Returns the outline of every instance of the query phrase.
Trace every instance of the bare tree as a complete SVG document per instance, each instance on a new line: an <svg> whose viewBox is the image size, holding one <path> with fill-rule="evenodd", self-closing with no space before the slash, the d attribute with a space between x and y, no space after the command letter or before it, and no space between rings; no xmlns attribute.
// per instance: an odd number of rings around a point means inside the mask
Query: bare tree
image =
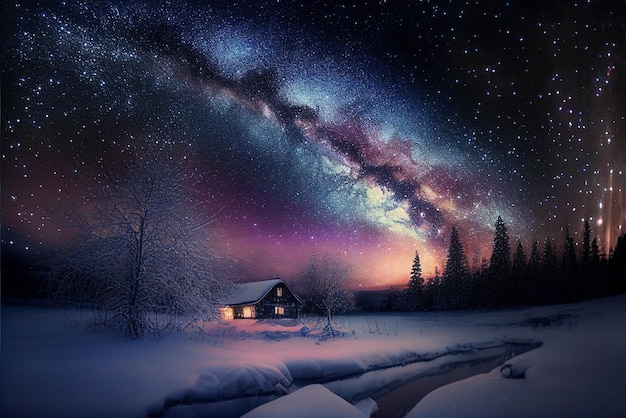
<svg viewBox="0 0 626 418"><path fill-rule="evenodd" d="M65 302L81 301L96 308L97 322L133 339L170 328L182 318L214 317L217 313L217 304L221 287L214 270L215 264L209 246L207 227L211 221L202 200L195 196L197 188L193 178L183 170L183 159L173 157L163 149L134 158L130 167L124 165L115 170L105 170L104 179L97 182L101 187L79 209L72 217L79 230L74 243L51 273L51 284L55 296Z"/></svg>
<svg viewBox="0 0 626 418"><path fill-rule="evenodd" d="M321 257L317 256L313 256L310 262L305 269L303 275L307 298L313 305L318 312L323 313L327 320L327 326L330 337L334 337L334 332L331 321L333 314L347 310L351 305L350 296L345 287L345 282L351 273L352 267L344 264L341 261L326 254Z"/></svg>

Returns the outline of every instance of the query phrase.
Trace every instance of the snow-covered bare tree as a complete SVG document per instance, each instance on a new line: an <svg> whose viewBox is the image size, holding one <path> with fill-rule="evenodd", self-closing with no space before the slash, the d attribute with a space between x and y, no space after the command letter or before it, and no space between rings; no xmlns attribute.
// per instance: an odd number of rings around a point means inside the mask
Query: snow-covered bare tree
<svg viewBox="0 0 626 418"><path fill-rule="evenodd" d="M350 295L346 289L345 284L352 270L351 266L346 265L338 259L327 254L323 256L313 256L310 262L306 267L303 274L306 298L309 303L311 303L318 312L323 313L327 320L328 331L331 337L335 336L332 326L332 315L349 309L351 305Z"/></svg>
<svg viewBox="0 0 626 418"><path fill-rule="evenodd" d="M66 303L79 301L95 308L97 323L133 339L148 334L159 333L182 321L215 316L221 287L216 274L214 259L210 248L208 227L214 215L207 215L207 206L199 194L192 170L184 170L184 158L172 156L171 150L146 151L113 169L108 168L97 182L98 186L71 217L78 229L76 239L51 272L52 294Z"/></svg>

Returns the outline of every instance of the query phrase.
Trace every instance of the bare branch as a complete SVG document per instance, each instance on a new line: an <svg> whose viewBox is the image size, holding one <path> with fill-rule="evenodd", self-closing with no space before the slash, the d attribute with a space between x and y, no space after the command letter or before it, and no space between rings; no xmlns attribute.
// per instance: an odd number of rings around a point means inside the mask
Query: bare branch
<svg viewBox="0 0 626 418"><path fill-rule="evenodd" d="M110 186L105 186L85 211L76 211L75 221L80 231L65 258L54 267L51 275L54 294L65 303L87 303L101 313L96 322L132 338L137 338L147 333L156 334L178 322L172 319L177 316L212 317L218 313L217 305L222 286L217 277L215 259L207 245L207 237L202 228L215 220L217 214L203 216L205 208L198 206L199 199L194 199L193 192L185 188L185 176L180 165L167 159L156 164L160 156L155 155L143 160L139 159L125 174L109 178Z"/></svg>

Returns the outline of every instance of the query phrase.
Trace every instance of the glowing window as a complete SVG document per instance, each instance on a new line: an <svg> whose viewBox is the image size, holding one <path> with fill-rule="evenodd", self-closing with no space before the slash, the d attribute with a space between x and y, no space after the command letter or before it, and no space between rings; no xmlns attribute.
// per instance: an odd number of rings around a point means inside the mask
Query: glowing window
<svg viewBox="0 0 626 418"><path fill-rule="evenodd" d="M275 314L278 315L284 315L284 307L276 306L275 307Z"/></svg>
<svg viewBox="0 0 626 418"><path fill-rule="evenodd" d="M277 295L278 297L282 297L283 293L283 291L282 287L279 287L275 290L277 290Z"/></svg>
<svg viewBox="0 0 626 418"><path fill-rule="evenodd" d="M253 306L244 306L243 311L243 317L246 318L253 318L255 314L255 310Z"/></svg>
<svg viewBox="0 0 626 418"><path fill-rule="evenodd" d="M221 309L222 318L225 320L232 320L234 317L234 313L233 309L229 307L226 307Z"/></svg>

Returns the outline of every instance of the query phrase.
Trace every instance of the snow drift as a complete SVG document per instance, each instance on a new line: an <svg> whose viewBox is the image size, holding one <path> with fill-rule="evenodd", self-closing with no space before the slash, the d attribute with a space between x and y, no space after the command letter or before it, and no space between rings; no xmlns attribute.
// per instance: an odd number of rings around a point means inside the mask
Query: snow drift
<svg viewBox="0 0 626 418"><path fill-rule="evenodd" d="M107 334L87 332L79 324L81 311L61 311L32 307L2 306L2 344L0 378L0 415L15 417L90 417L144 417L148 414L176 417L214 414L228 409L237 417L263 404L277 412L288 410L291 417L307 413L313 406L293 411L291 398L311 391L319 395L317 405L330 403L328 392L354 405L364 399L366 414L372 412L371 398L410 379L435 374L455 362L480 359L500 349L505 342L544 342L542 347L500 363L492 372L437 389L418 403L409 416L620 416L626 408L626 398L621 393L626 381L626 365L621 361L626 350L626 295L576 304L487 312L473 312L365 315L340 317L337 326L345 332L343 337L322 342L316 336L316 321L282 324L265 321L234 321L228 324L210 323L203 332L177 336L158 341L129 341L116 339ZM306 387L318 380L322 382L324 389Z"/></svg>

